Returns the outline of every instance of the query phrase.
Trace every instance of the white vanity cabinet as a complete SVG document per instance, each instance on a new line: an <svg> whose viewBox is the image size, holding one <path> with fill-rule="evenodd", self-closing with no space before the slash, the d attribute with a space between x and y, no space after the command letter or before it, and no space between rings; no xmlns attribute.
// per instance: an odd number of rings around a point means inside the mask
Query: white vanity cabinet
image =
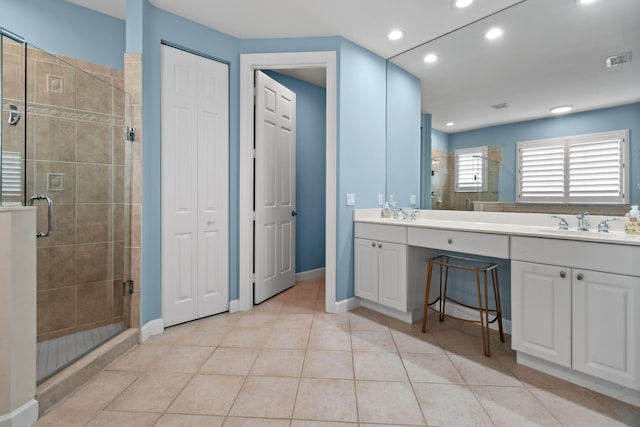
<svg viewBox="0 0 640 427"><path fill-rule="evenodd" d="M550 265L532 263L512 260L511 265L511 299L512 321L512 348L517 350L566 367L571 367L571 269Z"/></svg>
<svg viewBox="0 0 640 427"><path fill-rule="evenodd" d="M610 245L612 244L514 236L511 243L512 271L511 281L512 293L512 345L515 350L633 390L640 390L640 264L640 246Z"/></svg>
<svg viewBox="0 0 640 427"><path fill-rule="evenodd" d="M407 311L408 304L407 293L407 259L406 228L371 224L356 224L354 244L354 292L356 296L403 312Z"/></svg>
<svg viewBox="0 0 640 427"><path fill-rule="evenodd" d="M407 311L407 289L406 285L407 269L407 249L406 245L388 242L355 238L355 277L354 292L356 296L402 311Z"/></svg>

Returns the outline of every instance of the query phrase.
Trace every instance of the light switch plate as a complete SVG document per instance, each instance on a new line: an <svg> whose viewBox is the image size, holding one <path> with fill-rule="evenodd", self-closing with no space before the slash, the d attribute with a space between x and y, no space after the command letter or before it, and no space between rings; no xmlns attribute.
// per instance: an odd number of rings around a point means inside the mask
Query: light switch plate
<svg viewBox="0 0 640 427"><path fill-rule="evenodd" d="M409 198L409 204L412 206L416 205L416 195L410 195Z"/></svg>
<svg viewBox="0 0 640 427"><path fill-rule="evenodd" d="M384 203L384 195L382 194L378 194L378 206L382 207Z"/></svg>
<svg viewBox="0 0 640 427"><path fill-rule="evenodd" d="M346 205L349 206L354 206L355 204L355 194L353 193L347 193L346 196Z"/></svg>

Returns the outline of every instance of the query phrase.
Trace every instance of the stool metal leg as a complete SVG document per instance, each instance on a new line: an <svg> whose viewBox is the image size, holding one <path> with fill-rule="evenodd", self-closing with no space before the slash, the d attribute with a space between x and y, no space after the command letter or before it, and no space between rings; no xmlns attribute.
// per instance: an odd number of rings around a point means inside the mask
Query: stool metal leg
<svg viewBox="0 0 640 427"><path fill-rule="evenodd" d="M484 351L485 356L488 356L487 341L484 318L483 313L483 309L481 289L480 280L480 270L475 270L478 299L479 311L480 322L482 331L482 336Z"/></svg>
<svg viewBox="0 0 640 427"><path fill-rule="evenodd" d="M440 297L441 301L440 310L440 315L439 317L440 321L444 321L445 315L445 309L447 290L449 268L448 264L445 268L444 292L443 294L442 287L441 285L440 292ZM440 279L442 282L442 266L441 264L440 275Z"/></svg>
<svg viewBox="0 0 640 427"><path fill-rule="evenodd" d="M422 332L425 333L426 327L427 314L429 302L430 288L432 276L433 264L432 262L428 261L428 269L426 283L426 288L425 293L423 310L422 327Z"/></svg>
<svg viewBox="0 0 640 427"><path fill-rule="evenodd" d="M486 332L485 336L486 342L486 348L485 346L486 351L485 355L489 357L490 355L490 337L489 318L489 314L488 291L488 283L487 272L485 269L483 272L484 285L485 305L485 320Z"/></svg>
<svg viewBox="0 0 640 427"><path fill-rule="evenodd" d="M496 306L496 313L499 329L499 333L501 342L504 342L504 337L502 321L501 306L500 295L499 290L498 271L495 267L492 271L492 280L494 291L494 298Z"/></svg>

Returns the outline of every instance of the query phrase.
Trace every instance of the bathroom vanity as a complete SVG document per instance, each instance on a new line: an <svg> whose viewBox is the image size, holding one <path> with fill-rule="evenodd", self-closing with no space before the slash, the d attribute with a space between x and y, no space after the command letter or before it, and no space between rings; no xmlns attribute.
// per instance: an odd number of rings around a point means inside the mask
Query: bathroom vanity
<svg viewBox="0 0 640 427"><path fill-rule="evenodd" d="M407 322L415 322L422 314L426 273L426 259L443 251L503 259L511 264L511 320L512 346L517 352L518 362L633 404L640 405L640 236L624 234L622 220L611 224L609 233L598 233L596 225L605 217L589 216L590 231L576 231L577 220L569 218L570 230L559 230L556 221L545 214L499 213L459 211L418 211L415 220L381 218L379 210L354 210L354 292L364 306Z"/></svg>

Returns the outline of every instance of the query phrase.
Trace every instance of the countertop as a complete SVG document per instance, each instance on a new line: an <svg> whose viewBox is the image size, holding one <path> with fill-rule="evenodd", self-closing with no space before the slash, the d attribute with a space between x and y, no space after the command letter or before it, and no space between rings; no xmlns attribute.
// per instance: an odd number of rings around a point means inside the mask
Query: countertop
<svg viewBox="0 0 640 427"><path fill-rule="evenodd" d="M381 209L354 210L354 222L399 226L450 230L468 232L475 232L568 240L583 241L640 246L640 235L625 234L624 229L625 217L615 217L619 220L609 222L610 233L597 232L597 225L603 219L609 217L595 216L588 216L590 231L577 231L577 219L573 216L565 216L570 226L570 230L559 230L557 226L558 220L552 218L547 214L533 214L494 212L432 210L417 210L417 220L404 219L381 218Z"/></svg>

